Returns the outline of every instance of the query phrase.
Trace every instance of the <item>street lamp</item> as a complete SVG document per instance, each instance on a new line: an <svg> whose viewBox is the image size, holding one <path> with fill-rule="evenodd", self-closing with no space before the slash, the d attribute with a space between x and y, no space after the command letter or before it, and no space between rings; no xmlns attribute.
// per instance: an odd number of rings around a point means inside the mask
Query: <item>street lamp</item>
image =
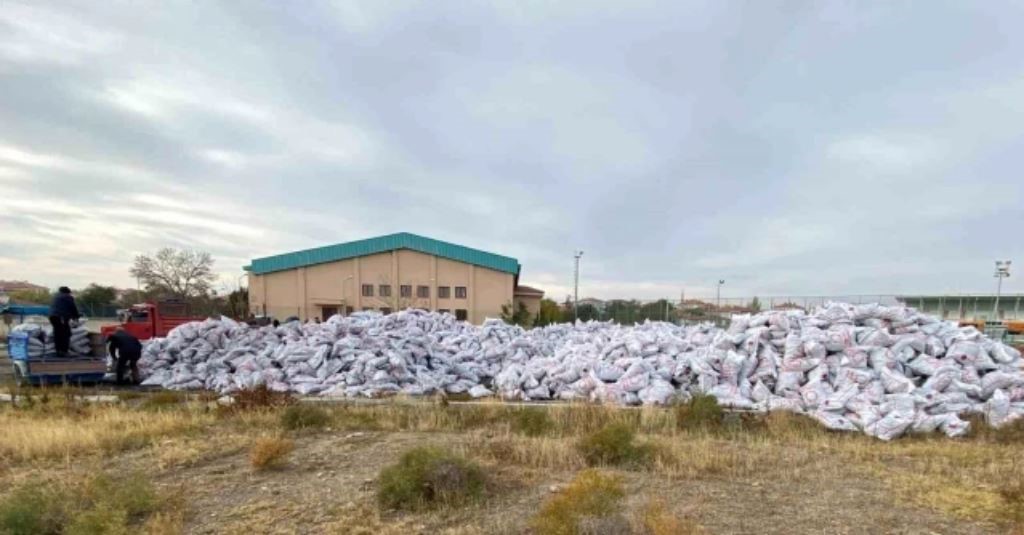
<svg viewBox="0 0 1024 535"><path fill-rule="evenodd" d="M344 317L348 315L347 311L346 282L354 278L354 276L348 276L343 279L342 284L342 308L343 308L341 312Z"/></svg>
<svg viewBox="0 0 1024 535"><path fill-rule="evenodd" d="M720 298L721 288L725 282L724 278L717 281L716 294L716 307L719 313L721 312Z"/></svg>
<svg viewBox="0 0 1024 535"><path fill-rule="evenodd" d="M575 262L574 279L574 322L578 320L578 294L579 272L579 267L580 259L583 254L583 250L578 250L574 255Z"/></svg>
<svg viewBox="0 0 1024 535"><path fill-rule="evenodd" d="M997 290L993 312L993 319L999 319L998 309L1001 291L1001 284L1003 279L1010 277L1009 269L1012 261L1007 260L1005 261L995 261L996 269L993 277L997 278Z"/></svg>

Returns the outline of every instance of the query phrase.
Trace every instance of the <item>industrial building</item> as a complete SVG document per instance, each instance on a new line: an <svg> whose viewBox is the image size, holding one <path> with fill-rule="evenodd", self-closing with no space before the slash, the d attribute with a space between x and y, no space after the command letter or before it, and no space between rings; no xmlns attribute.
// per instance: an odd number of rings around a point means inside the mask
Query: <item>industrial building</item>
<svg viewBox="0 0 1024 535"><path fill-rule="evenodd" d="M480 323L486 318L500 316L503 306L522 303L531 311L538 311L543 291L518 285L521 267L517 259L408 233L398 233L373 238L254 259L245 269L249 275L249 303L252 314L283 319L294 315L303 320L349 314L357 310L375 310L385 313L407 308L416 308L449 313L472 323Z"/></svg>
<svg viewBox="0 0 1024 535"><path fill-rule="evenodd" d="M995 294L966 294L962 295L904 295L895 297L898 301L928 314L932 314L945 319L958 320L1019 320L1024 319L1024 294L1008 294L1000 295L998 299L998 311L996 303L997 298Z"/></svg>

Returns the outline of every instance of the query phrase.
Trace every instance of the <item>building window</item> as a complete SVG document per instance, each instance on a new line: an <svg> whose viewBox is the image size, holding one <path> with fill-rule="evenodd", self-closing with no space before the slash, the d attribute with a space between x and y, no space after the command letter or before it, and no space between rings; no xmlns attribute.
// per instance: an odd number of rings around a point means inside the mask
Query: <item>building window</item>
<svg viewBox="0 0 1024 535"><path fill-rule="evenodd" d="M380 310L382 314L383 314L387 315L392 313L393 311L391 308L387 307L382 307Z"/></svg>
<svg viewBox="0 0 1024 535"><path fill-rule="evenodd" d="M373 289L373 285L371 284L363 284L362 287L362 296L365 297L373 297L374 294Z"/></svg>
<svg viewBox="0 0 1024 535"><path fill-rule="evenodd" d="M447 286L441 286L437 288L438 298L445 299L450 298L451 288Z"/></svg>
<svg viewBox="0 0 1024 535"><path fill-rule="evenodd" d="M412 297L412 285L400 285L400 296L404 298L408 298Z"/></svg>
<svg viewBox="0 0 1024 535"><path fill-rule="evenodd" d="M446 314L450 314L450 309L439 309L438 312L441 313Z"/></svg>
<svg viewBox="0 0 1024 535"><path fill-rule="evenodd" d="M458 299L466 299L467 297L467 288L465 287L456 286L455 289L455 297Z"/></svg>
<svg viewBox="0 0 1024 535"><path fill-rule="evenodd" d="M417 298L430 298L430 290L429 286L417 286Z"/></svg>
<svg viewBox="0 0 1024 535"><path fill-rule="evenodd" d="M456 319L462 321L466 321L468 316L467 311L468 310L462 309L456 309L455 313Z"/></svg>
<svg viewBox="0 0 1024 535"><path fill-rule="evenodd" d="M383 284L378 287L380 297L390 297L391 295L391 286L389 285L383 285Z"/></svg>

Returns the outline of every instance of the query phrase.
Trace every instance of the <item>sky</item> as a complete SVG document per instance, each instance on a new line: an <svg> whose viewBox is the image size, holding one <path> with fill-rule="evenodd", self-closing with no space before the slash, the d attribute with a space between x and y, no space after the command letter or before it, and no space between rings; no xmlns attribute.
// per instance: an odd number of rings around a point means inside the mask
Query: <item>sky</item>
<svg viewBox="0 0 1024 535"><path fill-rule="evenodd" d="M723 278L722 296L994 292L994 260L1014 261L1004 293L1024 290L1024 3L996 1L559 1L167 2L1 0L0 5L0 278L79 287L94 282L132 288L131 259L167 246L212 252L223 290L245 283L241 267L257 257L403 231L516 257L524 267L520 280L561 301L573 286L573 250L581 249L580 296L645 299L711 296Z"/></svg>

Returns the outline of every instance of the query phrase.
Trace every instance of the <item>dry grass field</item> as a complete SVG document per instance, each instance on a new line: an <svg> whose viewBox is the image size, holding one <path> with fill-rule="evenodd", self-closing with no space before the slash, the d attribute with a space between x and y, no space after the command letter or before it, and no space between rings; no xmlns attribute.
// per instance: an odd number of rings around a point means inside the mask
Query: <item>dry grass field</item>
<svg viewBox="0 0 1024 535"><path fill-rule="evenodd" d="M803 418L788 414L756 415L723 414L707 402L668 408L621 409L589 405L526 407L498 403L466 404L395 399L379 404L309 404L263 393L248 394L230 407L219 406L213 396L161 393L150 395L125 394L119 403L91 404L80 399L81 391L29 389L20 404L0 403L0 533L595 533L1013 533L1024 520L1024 426L992 430L976 422L971 437L955 440L939 436L908 437L888 444L862 435L829 433Z"/></svg>

